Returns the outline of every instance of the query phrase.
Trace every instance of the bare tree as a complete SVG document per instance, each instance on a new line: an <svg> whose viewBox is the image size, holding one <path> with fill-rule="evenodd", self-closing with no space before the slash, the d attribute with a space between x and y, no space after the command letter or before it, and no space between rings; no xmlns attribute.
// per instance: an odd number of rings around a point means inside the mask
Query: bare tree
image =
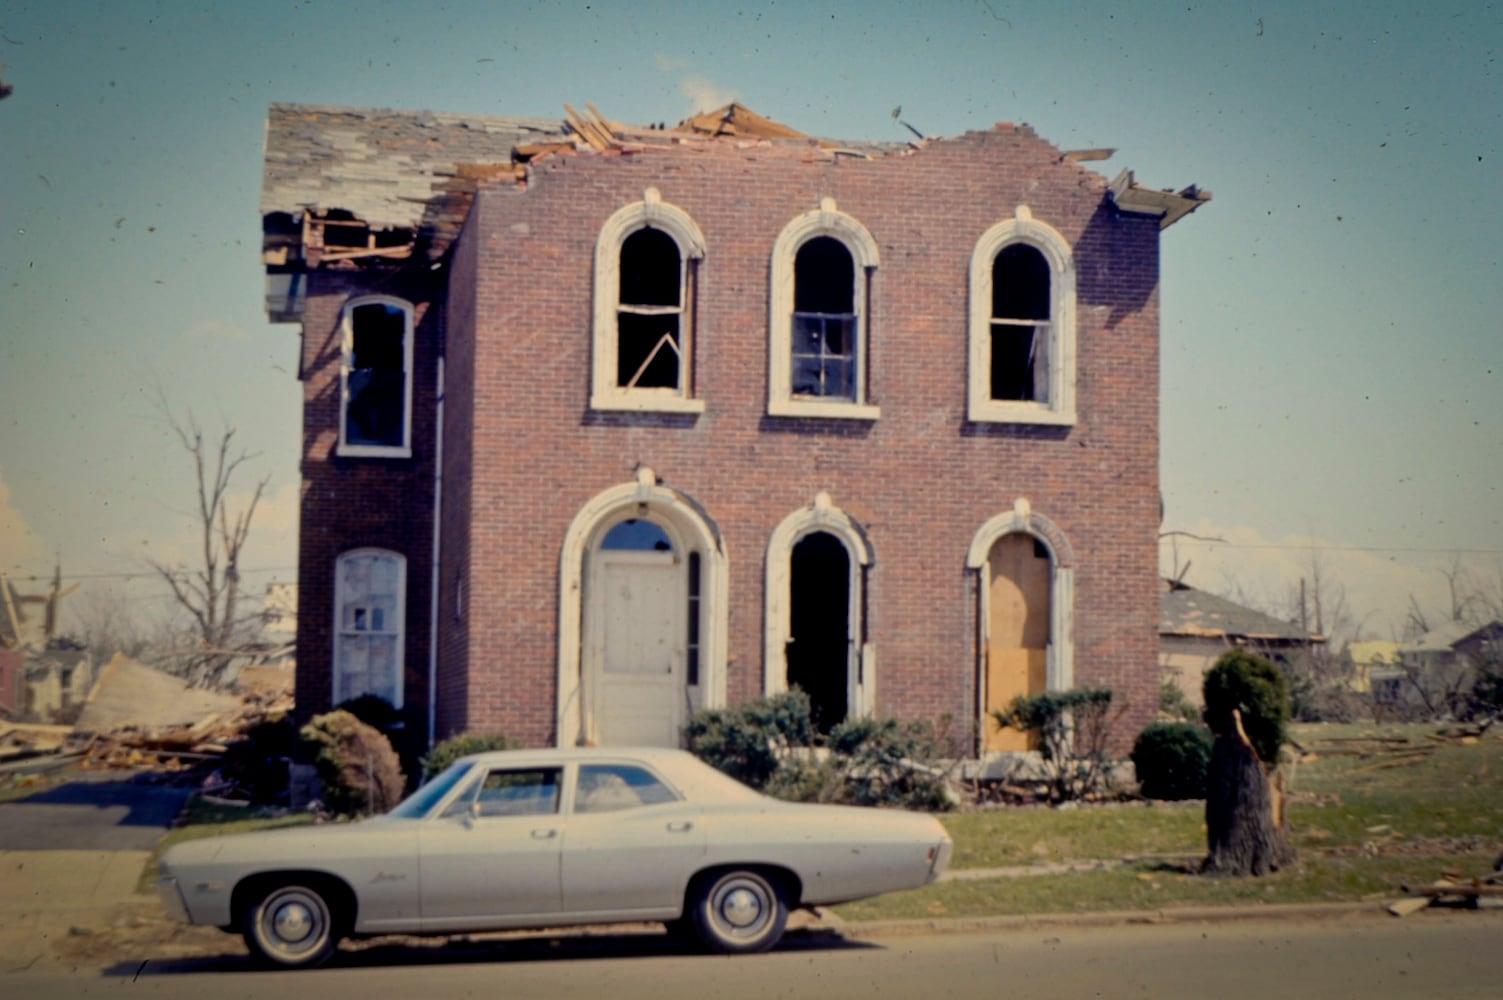
<svg viewBox="0 0 1503 1000"><path fill-rule="evenodd" d="M257 455L235 448L235 429L225 425L214 440L208 439L191 411L179 419L162 398L158 400L161 413L185 452L190 456L195 470L196 508L191 512L200 545L199 564L190 569L147 557L151 566L168 585L177 604L191 618L194 643L182 657L181 670L193 684L209 687L221 685L225 672L247 639L259 616L242 614L239 565L257 505L270 479L266 476L256 482L249 501L237 513L230 510L229 496L236 472Z"/></svg>

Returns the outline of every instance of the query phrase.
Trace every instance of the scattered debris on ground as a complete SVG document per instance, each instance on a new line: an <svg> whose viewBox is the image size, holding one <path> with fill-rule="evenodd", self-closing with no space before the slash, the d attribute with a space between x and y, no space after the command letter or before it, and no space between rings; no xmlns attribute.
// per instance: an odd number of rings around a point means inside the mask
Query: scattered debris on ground
<svg viewBox="0 0 1503 1000"><path fill-rule="evenodd" d="M1496 738L1503 734L1503 728L1490 732L1497 720L1496 715L1474 723L1448 723L1420 738L1372 734L1342 737L1328 737L1303 743L1291 741L1297 763L1308 763L1330 756L1352 756L1361 761L1371 761L1347 773L1355 774L1406 766L1424 760L1442 746L1472 746L1487 738Z"/></svg>
<svg viewBox="0 0 1503 1000"><path fill-rule="evenodd" d="M66 726L0 722L0 775L16 783L52 763L74 762L83 770L151 770L166 777L217 773L229 750L261 724L287 716L293 707L292 671L283 669L279 678L261 674L234 693L191 689L184 681L117 655L102 673L75 726Z"/></svg>
<svg viewBox="0 0 1503 1000"><path fill-rule="evenodd" d="M1503 907L1503 857L1499 857L1497 868L1490 874L1482 876L1467 876L1462 872L1451 870L1442 871L1440 878L1431 883L1418 885L1405 884L1400 888L1409 896L1389 904L1386 908L1393 915L1403 917L1435 905L1475 909Z"/></svg>

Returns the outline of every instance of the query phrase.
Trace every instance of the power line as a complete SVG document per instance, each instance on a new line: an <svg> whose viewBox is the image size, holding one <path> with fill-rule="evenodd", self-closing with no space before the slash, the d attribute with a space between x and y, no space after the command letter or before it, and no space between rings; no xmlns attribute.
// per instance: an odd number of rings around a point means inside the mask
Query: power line
<svg viewBox="0 0 1503 1000"><path fill-rule="evenodd" d="M1368 546L1323 544L1317 545L1290 543L1238 543L1205 539L1181 539L1162 538L1159 544L1195 545L1214 548L1218 546L1236 549L1317 551L1326 552L1352 552L1475 555L1503 555L1503 549L1491 548L1435 548L1388 546Z"/></svg>
<svg viewBox="0 0 1503 1000"><path fill-rule="evenodd" d="M139 570L126 572L63 573L62 578L67 581L120 579L131 580L162 581L162 574L155 570ZM50 583L54 578L54 572L27 575L7 574L7 579L13 583L22 582L34 582ZM239 575L296 572L297 566L286 567L264 567L238 569ZM198 570L182 569L169 574L174 577L190 577L198 574Z"/></svg>

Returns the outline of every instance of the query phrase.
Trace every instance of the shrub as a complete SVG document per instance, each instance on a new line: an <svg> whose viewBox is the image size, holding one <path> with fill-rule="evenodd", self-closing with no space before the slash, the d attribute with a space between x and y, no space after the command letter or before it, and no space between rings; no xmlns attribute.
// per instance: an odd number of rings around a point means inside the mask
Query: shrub
<svg viewBox="0 0 1503 1000"><path fill-rule="evenodd" d="M1265 765L1272 766L1277 763L1280 748L1287 740L1286 726L1290 715L1290 696L1288 684L1282 672L1268 660L1240 650L1232 650L1222 656L1206 674L1203 685L1206 723L1214 734L1222 735L1231 731L1233 710L1240 711L1243 729L1259 758Z"/></svg>
<svg viewBox="0 0 1503 1000"><path fill-rule="evenodd" d="M249 797L252 803L265 804L275 802L288 790L289 780L288 766L297 746L297 731L289 714L261 720L249 727L241 738L229 744L223 756L220 768L223 778Z"/></svg>
<svg viewBox="0 0 1503 1000"><path fill-rule="evenodd" d="M780 758L787 747L808 747L814 745L815 735L809 699L803 691L795 689L772 697L763 697L734 708L704 710L693 715L686 728L686 743L691 752L726 774L755 788L763 789L778 770Z"/></svg>
<svg viewBox="0 0 1503 1000"><path fill-rule="evenodd" d="M945 810L953 804L944 772L930 763L936 756L937 741L931 726L923 721L901 723L894 719L859 718L847 720L837 725L830 734L829 741L841 780L837 787L838 800L869 806L888 806L927 811Z"/></svg>
<svg viewBox="0 0 1503 1000"><path fill-rule="evenodd" d="M1160 715L1171 719L1193 722L1200 718L1200 710L1190 703L1184 692L1174 680L1165 677L1160 683L1159 706Z"/></svg>
<svg viewBox="0 0 1503 1000"><path fill-rule="evenodd" d="M362 722L384 733L388 733L400 718L400 714L388 700L373 694L365 694L338 704L335 708L349 713Z"/></svg>
<svg viewBox="0 0 1503 1000"><path fill-rule="evenodd" d="M1149 799L1172 800L1201 798L1205 796L1207 771L1212 743L1211 735L1203 727L1186 722L1155 722L1146 727L1136 739L1131 755L1142 796Z"/></svg>
<svg viewBox="0 0 1503 1000"><path fill-rule="evenodd" d="M462 732L437 743L421 760L422 778L425 782L445 770L458 759L473 754L491 751L512 749L515 745L503 733L483 733Z"/></svg>
<svg viewBox="0 0 1503 1000"><path fill-rule="evenodd" d="M999 725L1025 731L1037 731L1040 736L1040 754L1045 767L1051 800L1056 802L1087 797L1106 791L1110 777L1106 749L1111 726L1116 717L1110 714L1112 691L1101 688L1082 688L1016 697L1005 710L993 711L993 717Z"/></svg>
<svg viewBox="0 0 1503 1000"><path fill-rule="evenodd" d="M336 710L313 718L300 732L304 745L312 755L314 765L323 785L325 807L339 815L381 814L391 809L401 798L405 781L397 756L384 734L345 711Z"/></svg>

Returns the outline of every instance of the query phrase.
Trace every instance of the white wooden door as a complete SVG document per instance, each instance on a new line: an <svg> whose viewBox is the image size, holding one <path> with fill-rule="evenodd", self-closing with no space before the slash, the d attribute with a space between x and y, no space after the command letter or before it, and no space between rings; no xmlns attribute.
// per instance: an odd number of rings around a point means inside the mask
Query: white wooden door
<svg viewBox="0 0 1503 1000"><path fill-rule="evenodd" d="M685 599L680 592L680 566L672 552L603 550L597 553L597 584L600 595L599 655L591 658L601 669L594 688L598 741L601 745L679 746L684 697L683 660Z"/></svg>

